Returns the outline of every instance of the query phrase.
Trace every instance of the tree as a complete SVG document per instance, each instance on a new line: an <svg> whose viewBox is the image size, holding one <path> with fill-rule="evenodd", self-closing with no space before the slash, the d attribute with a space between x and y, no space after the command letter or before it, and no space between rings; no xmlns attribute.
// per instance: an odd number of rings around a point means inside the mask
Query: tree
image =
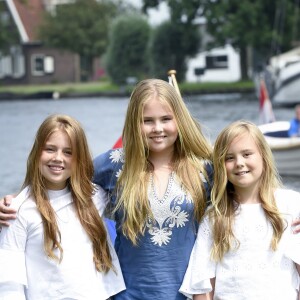
<svg viewBox="0 0 300 300"><path fill-rule="evenodd" d="M270 56L275 49L285 49L291 47L292 33L292 24L294 20L293 10L295 10L294 1L290 0L286 1L278 0L229 0L227 1L217 0L206 1L205 8L205 15L207 22L207 30L213 36L214 40L210 47L223 45L228 42L240 51L241 61L242 79L248 79L248 66L247 47L253 47L260 55L266 59Z"/></svg>
<svg viewBox="0 0 300 300"><path fill-rule="evenodd" d="M189 1L179 0L143 0L145 10L151 7L157 7L159 3L166 2L170 9L172 22L181 22L181 20L191 23L199 16L204 16L206 20L207 32L213 37L214 41L208 45L207 49L218 46L223 46L227 43L233 45L236 49L240 51L241 61L242 79L248 79L248 49L252 48L264 62L271 56L291 48L293 46L292 42L299 39L299 33L297 30L299 27L299 1L291 0L208 0L193 0Z"/></svg>
<svg viewBox="0 0 300 300"><path fill-rule="evenodd" d="M184 80L187 68L186 59L187 54L191 55L196 54L198 50L199 38L198 32L194 25L190 25L188 31L187 28L189 27L175 26L170 22L165 22L157 27L154 32L150 45L151 61L151 72L156 77L164 79L166 76L168 70L173 69L177 70L177 80L180 81Z"/></svg>
<svg viewBox="0 0 300 300"><path fill-rule="evenodd" d="M73 3L63 4L57 6L55 14L46 13L45 20L41 28L39 34L41 40L45 45L68 50L79 54L81 58L81 66L83 70L87 72L88 76L83 76L83 80L92 74L92 63L94 58L99 57L105 52L108 41L108 31L111 20L117 15L118 11L116 4L112 1L104 0L100 1L92 0L77 0Z"/></svg>
<svg viewBox="0 0 300 300"><path fill-rule="evenodd" d="M157 7L161 2L165 1L168 5L170 9L170 22L161 25L155 32L151 45L152 52L154 57L153 62L153 72L155 72L155 76L163 76L166 72L166 68L175 68L177 72L177 77L179 81L184 80L185 73L187 69L187 59L196 55L198 51L200 43L200 33L194 22L196 17L201 13L201 0L143 0L143 9L146 13L149 8Z"/></svg>
<svg viewBox="0 0 300 300"><path fill-rule="evenodd" d="M148 72L149 66L148 54L147 50L151 29L148 23L144 18L137 15L130 14L130 15L121 16L116 19L111 28L110 35L109 44L107 52L106 64L108 73L113 81L118 84L125 84L128 77L134 77L138 80L142 79Z"/></svg>
<svg viewBox="0 0 300 300"><path fill-rule="evenodd" d="M11 47L16 45L19 44L20 39L19 34L13 20L12 19L8 13L7 6L6 8L6 3L2 1L2 3L0 0L0 16L1 14L0 23L0 53L2 54L6 54L10 52Z"/></svg>

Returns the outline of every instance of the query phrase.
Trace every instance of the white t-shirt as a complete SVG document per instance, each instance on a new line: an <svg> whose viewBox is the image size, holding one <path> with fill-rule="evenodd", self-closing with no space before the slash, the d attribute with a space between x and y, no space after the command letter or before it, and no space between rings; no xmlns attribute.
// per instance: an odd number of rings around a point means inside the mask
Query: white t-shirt
<svg viewBox="0 0 300 300"><path fill-rule="evenodd" d="M44 251L43 226L41 216L37 209L34 201L28 197L28 188L25 188L12 202L12 206L18 210L17 219L11 222L10 227L3 227L0 237L0 299L11 300L27 299L34 300L56 300L60 299L95 300L105 299L125 289L125 285L116 253L110 241L109 244L115 270L111 270L106 274L97 271L94 265L92 243L83 228L76 214L72 200L71 193L66 189L59 191L49 191L50 202L56 213L57 222L61 233L61 242L63 250L63 258L61 263L47 257ZM97 187L93 200L101 216L102 215L107 201L106 194L101 188Z"/></svg>
<svg viewBox="0 0 300 300"><path fill-rule="evenodd" d="M293 234L290 225L293 220L300 217L300 194L290 190L278 189L275 194L277 205L287 223L287 227L282 237L277 251L271 251L270 246L273 230L270 224L267 220L261 204L241 204L235 219L234 234L240 243L238 250L231 250L225 254L221 262L216 263L210 259L212 243L212 229L208 217L205 217L199 228L198 234L180 292L190 298L195 294L207 293L212 290L210 279L216 277L215 284L214 299L231 300L296 300L299 286L299 276L294 262L300 264L300 234Z"/></svg>

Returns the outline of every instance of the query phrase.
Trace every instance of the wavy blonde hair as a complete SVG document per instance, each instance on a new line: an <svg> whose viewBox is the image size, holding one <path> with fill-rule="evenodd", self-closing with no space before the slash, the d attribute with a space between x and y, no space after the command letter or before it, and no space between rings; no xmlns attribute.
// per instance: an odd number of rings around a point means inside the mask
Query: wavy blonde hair
<svg viewBox="0 0 300 300"><path fill-rule="evenodd" d="M276 250L285 228L284 223L276 204L274 193L275 189L282 186L281 182L274 160L271 150L262 133L256 125L247 121L241 120L233 123L224 128L218 136L214 145L213 157L214 175L214 182L211 195L212 207L208 212L213 222L213 239L212 258L219 262L227 252L231 249L233 244L239 246L239 242L235 237L233 231L233 227L236 211L238 207L233 200L235 192L232 184L228 181L225 163L225 158L231 143L236 137L244 134L248 134L252 137L256 144L262 157L263 163L263 172L260 180L259 195L261 203L267 217L273 228L273 237L270 245L272 250Z"/></svg>
<svg viewBox="0 0 300 300"><path fill-rule="evenodd" d="M194 216L199 222L204 213L206 202L206 197L203 183L200 177L200 171L207 177L204 165L203 160L211 160L211 147L203 135L199 124L191 115L182 99L171 85L165 81L157 79L149 79L140 82L132 93L128 107L122 136L125 159L124 167L117 183L117 192L118 202L115 210L122 209L124 216L122 228L123 234L129 238L134 244L137 244L138 236L144 233L146 217L152 215L147 194L149 178L149 172L153 168L148 159L149 155L147 140L142 132L141 126L143 123L143 114L146 103L152 99L158 100L162 103L168 105L174 114L178 132L178 137L175 143L175 147L173 160L174 170L181 181L185 189L189 192L195 203L195 209Z"/></svg>
<svg viewBox="0 0 300 300"><path fill-rule="evenodd" d="M84 229L92 242L93 248L95 266L97 270L107 272L112 266L112 261L107 240L107 234L102 220L92 200L94 189L92 182L93 172L93 165L85 134L79 122L67 115L51 115L45 119L37 131L34 143L27 161L27 170L24 182L22 188L29 186L31 195L35 201L42 218L44 233L44 248L47 256L60 262L63 258L63 249L61 243L61 234L57 222L55 212L50 203L47 194L47 189L45 183L45 179L41 173L40 168L40 158L46 142L53 133L59 131L65 132L70 139L72 151L72 171L71 176L68 180L68 185L70 189L75 207L77 215ZM60 253L59 257L53 251L57 249Z"/></svg>

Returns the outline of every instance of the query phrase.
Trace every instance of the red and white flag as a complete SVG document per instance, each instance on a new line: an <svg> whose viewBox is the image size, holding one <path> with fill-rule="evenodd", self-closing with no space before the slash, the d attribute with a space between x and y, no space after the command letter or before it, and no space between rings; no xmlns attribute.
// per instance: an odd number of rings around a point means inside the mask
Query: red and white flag
<svg viewBox="0 0 300 300"><path fill-rule="evenodd" d="M260 98L259 96L260 104L260 122L261 124L270 123L275 121L275 117L273 112L272 105L271 101L270 101L267 89L265 83L263 79L261 79L260 86Z"/></svg>

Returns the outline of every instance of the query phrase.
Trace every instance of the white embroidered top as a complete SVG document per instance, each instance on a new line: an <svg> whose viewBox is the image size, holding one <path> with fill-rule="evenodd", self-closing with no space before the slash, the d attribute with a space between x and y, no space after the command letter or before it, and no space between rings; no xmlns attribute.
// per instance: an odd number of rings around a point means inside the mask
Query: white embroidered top
<svg viewBox="0 0 300 300"><path fill-rule="evenodd" d="M110 242L110 249L116 273L111 269L107 274L97 272L93 260L92 244L87 234L83 229L75 211L70 192L66 189L59 191L49 191L50 202L56 213L58 224L61 234L63 253L63 258L60 264L46 256L43 247L43 229L42 220L34 201L28 197L28 188L25 188L12 203L13 207L18 209L17 219L11 222L10 226L2 229L0 236L0 299L11 300L27 299L32 300L56 300L60 299L95 300L105 299L125 289L120 266L114 249ZM101 216L106 204L106 193L99 187L93 200Z"/></svg>
<svg viewBox="0 0 300 300"><path fill-rule="evenodd" d="M271 251L270 245L273 229L267 220L261 204L247 204L241 205L235 219L234 233L240 244L239 249L228 251L220 263L216 263L210 259L210 254L212 243L211 225L207 217L201 223L189 263L180 292L192 299L192 295L205 293L211 291L210 278L216 278L215 284L214 299L231 300L296 300L300 281L294 262L300 264L300 236L292 233L290 225L292 221L300 216L300 194L294 191L281 189L276 191L275 197L280 211L287 222L287 227L281 240L277 251Z"/></svg>

